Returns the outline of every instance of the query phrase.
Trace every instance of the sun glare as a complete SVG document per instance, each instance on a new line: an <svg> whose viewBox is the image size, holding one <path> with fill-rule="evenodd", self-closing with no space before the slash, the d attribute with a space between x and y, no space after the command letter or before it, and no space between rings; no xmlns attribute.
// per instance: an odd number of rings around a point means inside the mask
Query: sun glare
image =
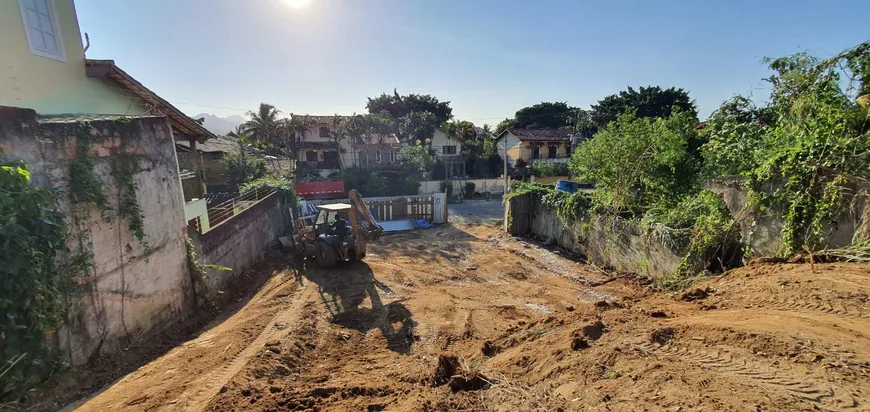
<svg viewBox="0 0 870 412"><path fill-rule="evenodd" d="M310 4L312 0L280 0L284 3L292 8L296 9L300 9L304 8Z"/></svg>

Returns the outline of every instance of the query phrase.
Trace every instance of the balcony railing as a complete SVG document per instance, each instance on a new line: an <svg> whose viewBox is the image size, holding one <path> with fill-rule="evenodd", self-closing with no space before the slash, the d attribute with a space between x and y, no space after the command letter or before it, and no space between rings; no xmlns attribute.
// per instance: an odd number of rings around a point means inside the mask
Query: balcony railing
<svg viewBox="0 0 870 412"><path fill-rule="evenodd" d="M535 162L542 163L566 163L572 158L568 155L559 155L555 157L546 157L532 158L530 163L537 163Z"/></svg>
<svg viewBox="0 0 870 412"><path fill-rule="evenodd" d="M297 166L307 167L307 168L320 170L327 169L339 169L340 167L338 159L329 159L331 160L315 161L305 161L301 160L297 162Z"/></svg>

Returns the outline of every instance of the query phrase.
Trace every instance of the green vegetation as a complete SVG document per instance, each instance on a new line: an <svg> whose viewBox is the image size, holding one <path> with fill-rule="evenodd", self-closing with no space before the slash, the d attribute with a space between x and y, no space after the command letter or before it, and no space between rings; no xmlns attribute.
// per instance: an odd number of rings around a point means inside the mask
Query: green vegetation
<svg viewBox="0 0 870 412"><path fill-rule="evenodd" d="M468 197L472 197L475 193L476 185L474 182L466 182L463 189L464 196Z"/></svg>
<svg viewBox="0 0 870 412"><path fill-rule="evenodd" d="M564 164L551 163L535 162L532 167L532 175L539 177L567 176L569 173L568 165Z"/></svg>
<svg viewBox="0 0 870 412"><path fill-rule="evenodd" d="M782 212L786 224L781 236L788 254L817 251L824 246L824 238L835 227L837 216L848 208L850 196L867 195L870 176L870 113L855 100L866 91L870 72L870 43L865 43L830 59L820 60L804 54L770 60L772 90L769 105L757 108L750 99L739 96L726 102L699 128L693 104L682 89L640 88L606 98L592 108L592 119L599 131L577 147L570 163L571 172L581 180L596 183L598 189L592 196L563 194L543 185L518 185L507 198L528 192L540 197L543 206L557 210L562 218L577 222L590 210L606 220L627 219L673 249L681 251L685 258L675 274L664 282L663 287L681 287L696 277L698 270L722 268L738 257L739 229L721 198L701 188L704 179L741 176L750 193L750 206ZM870 245L865 234L856 238L852 248ZM554 104L536 108L553 110ZM864 255L869 251L852 251Z"/></svg>
<svg viewBox="0 0 870 412"><path fill-rule="evenodd" d="M66 223L63 215L53 208L54 199L51 191L33 186L30 181L30 174L25 164L7 164L0 167L0 263L0 313L4 314L0 319L0 398L9 393L19 393L40 382L60 365L51 355L46 336L57 330L64 318L68 305L68 291L74 287L73 278L76 272L63 267L59 260L66 251Z"/></svg>
<svg viewBox="0 0 870 412"><path fill-rule="evenodd" d="M263 177L246 183L238 189L242 193L252 190L265 188L270 189L274 189L281 203L295 206L299 200L295 190L293 182L289 180L270 177Z"/></svg>
<svg viewBox="0 0 870 412"><path fill-rule="evenodd" d="M199 261L195 246L190 238L186 236L186 247L188 267L194 291L195 305L199 306L215 308L214 304L206 293L207 288L204 282L208 278L207 274L209 270L220 271L232 271L232 269L226 266L211 264L205 264Z"/></svg>
<svg viewBox="0 0 870 412"><path fill-rule="evenodd" d="M257 179L264 177L267 172L267 166L264 159L247 156L241 153L230 153L225 155L224 160L224 173L229 184L236 186L240 186Z"/></svg>
<svg viewBox="0 0 870 412"><path fill-rule="evenodd" d="M704 173L708 176L737 175L743 177L750 192L751 202L762 209L774 208L782 213L786 223L782 239L788 254L804 251L815 251L824 245L823 239L836 225L836 216L848 208L849 196L867 192L866 182L870 175L870 112L856 102L856 98L866 91L870 77L870 41L826 60L820 60L804 53L767 61L774 73L768 80L772 86L769 105L757 109L747 98L739 97L725 103L711 116L702 133L710 141L702 149L705 160Z"/></svg>

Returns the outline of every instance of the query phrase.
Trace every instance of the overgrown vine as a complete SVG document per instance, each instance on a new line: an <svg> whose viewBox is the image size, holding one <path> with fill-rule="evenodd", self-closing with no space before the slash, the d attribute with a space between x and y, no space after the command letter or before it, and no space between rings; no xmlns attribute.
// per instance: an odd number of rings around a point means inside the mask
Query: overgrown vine
<svg viewBox="0 0 870 412"><path fill-rule="evenodd" d="M0 399L11 393L20 393L37 383L64 364L52 356L46 337L60 326L68 307L64 293L74 287L72 283L73 273L59 257L67 251L65 217L54 206L54 196L51 191L31 185L28 167L21 163L8 163L0 167L0 263L0 313L4 314L0 319Z"/></svg>

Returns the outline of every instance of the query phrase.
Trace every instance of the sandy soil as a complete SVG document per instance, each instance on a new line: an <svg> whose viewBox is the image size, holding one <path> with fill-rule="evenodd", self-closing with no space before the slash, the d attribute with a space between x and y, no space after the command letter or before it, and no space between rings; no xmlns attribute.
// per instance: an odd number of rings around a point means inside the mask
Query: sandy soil
<svg viewBox="0 0 870 412"><path fill-rule="evenodd" d="M241 309L202 331L199 335L135 371L78 406L81 411L124 410L128 411L431 410L680 410L684 411L863 410L870 408L870 306L870 266L853 264L755 265L730 272L683 294L654 292L630 279L614 278L594 268L573 261L547 248L504 236L495 224L465 223L387 236L371 247L367 260L326 271L309 264L298 268L288 259L275 263L280 267Z"/></svg>

